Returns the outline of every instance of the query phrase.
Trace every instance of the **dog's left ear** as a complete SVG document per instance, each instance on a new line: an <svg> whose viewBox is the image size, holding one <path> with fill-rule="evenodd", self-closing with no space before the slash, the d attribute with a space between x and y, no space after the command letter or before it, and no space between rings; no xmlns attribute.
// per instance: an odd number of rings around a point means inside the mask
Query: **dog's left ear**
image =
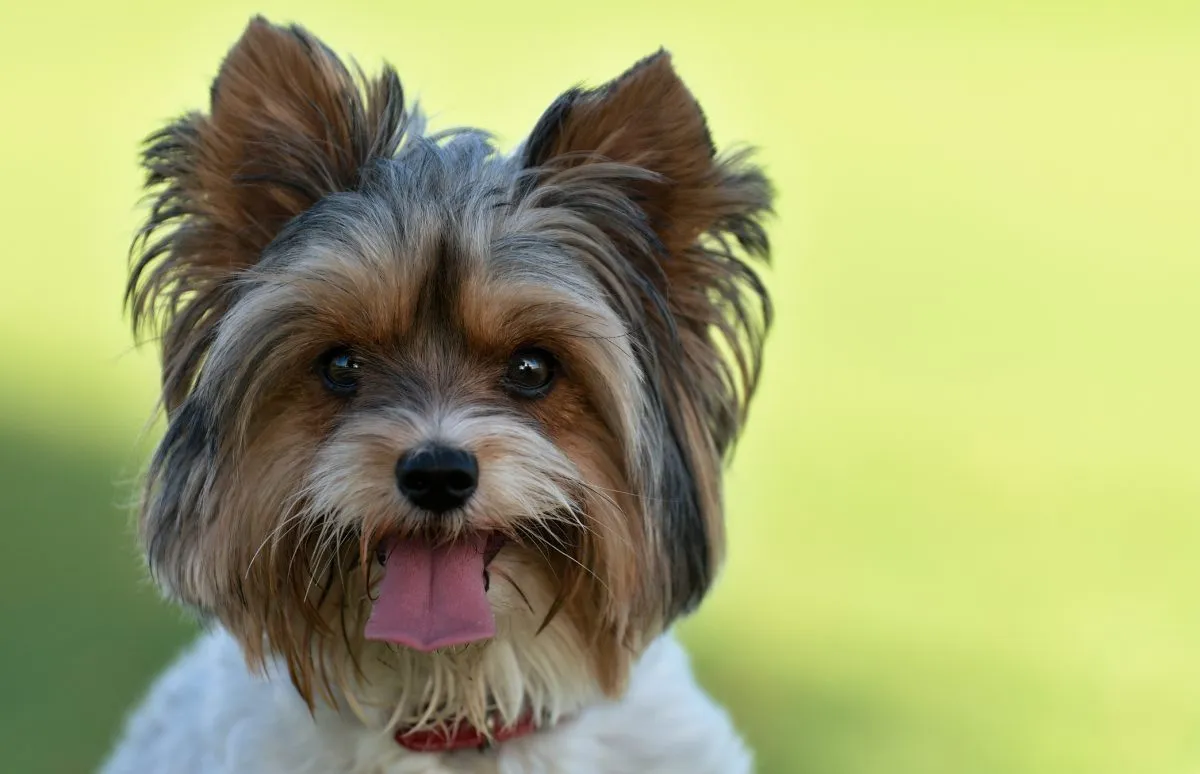
<svg viewBox="0 0 1200 774"><path fill-rule="evenodd" d="M659 182L646 181L638 185L640 202L668 253L676 253L692 243L730 208L763 208L769 205L769 193L761 177L750 185L729 185L715 159L715 150L700 106L673 68L669 52L660 51L635 65L623 75L595 91L570 90L558 98L540 119L525 146L525 162L528 167L542 166L553 160L578 162L608 160L639 167L661 176Z"/></svg>
<svg viewBox="0 0 1200 774"><path fill-rule="evenodd" d="M723 549L720 462L736 438L759 375L763 338L771 317L765 286L741 256L767 257L768 243L760 221L770 210L772 191L762 172L748 161L748 153L717 156L700 106L674 70L668 53L660 50L599 90L566 92L543 114L523 149L523 161L537 188L555 191L553 200L587 220L610 239L610 264L602 271L622 285L613 297L637 298L636 308L625 310L640 347L658 436L648 444L644 475L658 505L648 529L663 556L664 586L669 589L664 608L668 618L693 606L707 589Z"/></svg>

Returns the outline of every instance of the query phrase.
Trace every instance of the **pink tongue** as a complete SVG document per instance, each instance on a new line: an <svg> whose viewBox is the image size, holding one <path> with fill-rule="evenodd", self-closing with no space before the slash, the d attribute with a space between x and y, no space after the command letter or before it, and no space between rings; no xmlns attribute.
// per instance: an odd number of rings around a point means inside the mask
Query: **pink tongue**
<svg viewBox="0 0 1200 774"><path fill-rule="evenodd" d="M385 570L365 633L367 639L389 641L424 651L491 638L495 633L495 620L484 589L484 564L487 536L478 535L471 538L435 546L422 539L413 538L395 541L389 546Z"/></svg>

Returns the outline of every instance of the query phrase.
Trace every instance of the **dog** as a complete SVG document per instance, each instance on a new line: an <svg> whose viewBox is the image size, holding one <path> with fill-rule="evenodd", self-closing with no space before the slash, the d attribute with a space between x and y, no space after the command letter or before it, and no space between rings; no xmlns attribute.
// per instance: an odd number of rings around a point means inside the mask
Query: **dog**
<svg viewBox="0 0 1200 774"><path fill-rule="evenodd" d="M152 577L168 597L198 614L206 633L153 686L102 769L106 773L373 774L747 772L753 758L726 713L698 687L672 626L707 594L724 552L721 473L758 382L771 307L758 267L768 260L772 186L747 150L717 155L700 108L662 49L599 89L573 88L556 99L516 150L504 155L477 129L427 134L391 66L372 78L345 64L307 30L254 18L226 57L211 88L210 111L185 115L148 138L143 151L150 211L133 244L127 296L135 333L153 333L161 347L165 431L148 466L139 505L139 533Z"/></svg>

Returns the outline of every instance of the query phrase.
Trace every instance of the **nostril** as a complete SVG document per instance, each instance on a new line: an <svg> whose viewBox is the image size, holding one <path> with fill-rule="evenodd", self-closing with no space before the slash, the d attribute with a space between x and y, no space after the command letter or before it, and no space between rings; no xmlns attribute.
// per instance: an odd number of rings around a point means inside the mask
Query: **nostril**
<svg viewBox="0 0 1200 774"><path fill-rule="evenodd" d="M474 475L465 470L452 470L447 473L446 478L446 482L449 489L462 492L472 490L476 484Z"/></svg>
<svg viewBox="0 0 1200 774"><path fill-rule="evenodd" d="M424 492L430 488L430 477L425 471L416 470L407 472L402 475L401 484L401 488L410 493Z"/></svg>

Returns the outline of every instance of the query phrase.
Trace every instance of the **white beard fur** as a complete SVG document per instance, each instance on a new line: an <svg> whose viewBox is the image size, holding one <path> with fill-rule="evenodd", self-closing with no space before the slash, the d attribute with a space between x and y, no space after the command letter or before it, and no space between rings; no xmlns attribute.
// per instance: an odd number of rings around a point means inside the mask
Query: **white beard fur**
<svg viewBox="0 0 1200 774"><path fill-rule="evenodd" d="M414 753L404 748L379 727L371 728L351 712L319 704L313 716L284 674L256 675L248 669L236 641L223 629L207 633L160 678L128 722L121 743L101 771L107 774L537 774L744 774L751 771L751 757L726 714L695 682L686 653L670 633L651 644L633 670L627 692L617 700L595 700L554 726L485 751L467 750L445 753Z"/></svg>

